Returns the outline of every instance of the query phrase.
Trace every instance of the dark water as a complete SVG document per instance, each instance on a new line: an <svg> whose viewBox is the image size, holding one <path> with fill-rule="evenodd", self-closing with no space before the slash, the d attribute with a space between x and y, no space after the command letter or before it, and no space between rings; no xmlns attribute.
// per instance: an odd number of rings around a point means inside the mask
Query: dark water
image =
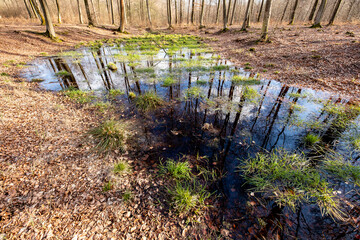
<svg viewBox="0 0 360 240"><path fill-rule="evenodd" d="M324 146L341 154L355 165L359 165L359 152L354 147L350 140L359 133L359 116L354 116L340 127L335 124L338 115L328 109L337 104L347 106L351 102L333 94L288 86L277 81L262 79L247 72L228 61L221 59L215 54L185 48L170 54L164 49L153 53L138 51L127 51L124 45L118 47L104 46L95 51L85 47L60 56L40 58L30 64L23 74L30 80L36 78L45 80L39 84L45 89L58 91L72 86L85 91L92 90L99 95L111 89L118 89L126 93L119 99L130 108L135 108L128 100L129 91L139 95L149 91L156 92L168 103L165 107L155 112L148 113L141 128L145 135L143 144L154 147L149 153L153 158L174 158L182 154L193 156L207 156L207 165L218 169L226 175L214 188L222 195L219 222L226 223L238 234L234 238L248 238L249 227L259 224L259 219L250 216L247 205L249 200L244 182L237 168L241 160L253 156L260 151L283 148L289 151L302 151L311 155L311 150L305 147L302 140L310 131L321 137ZM285 210L279 218L286 227L280 238L291 239L295 236L299 239L353 239L357 233L352 226L338 223L329 218L322 218L317 206L305 205L296 214ZM259 211L255 214L270 222L276 211L269 202L266 210ZM255 78L239 82L231 81L236 74ZM335 188L343 193L352 190L350 186L343 184ZM113 72L107 67L110 62L116 63L118 70ZM57 76L56 73L65 69L70 76ZM164 86L164 81L170 78L174 81L170 86ZM355 196L351 201L358 205L359 198ZM266 236L272 230L268 229L262 235Z"/></svg>

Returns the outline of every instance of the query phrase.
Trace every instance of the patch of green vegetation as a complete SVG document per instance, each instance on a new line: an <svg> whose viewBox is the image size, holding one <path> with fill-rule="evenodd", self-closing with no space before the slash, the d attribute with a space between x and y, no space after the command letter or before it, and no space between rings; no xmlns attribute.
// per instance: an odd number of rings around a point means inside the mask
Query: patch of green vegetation
<svg viewBox="0 0 360 240"><path fill-rule="evenodd" d="M99 151L100 152L109 152L113 150L117 150L124 151L125 137L125 131L123 127L119 122L112 120L107 120L99 125L99 126L92 129L87 133L92 136L95 139L96 143L95 149Z"/></svg>
<svg viewBox="0 0 360 240"><path fill-rule="evenodd" d="M277 71L274 71L274 74L279 74L281 72Z"/></svg>
<svg viewBox="0 0 360 240"><path fill-rule="evenodd" d="M201 98L202 96L202 92L200 88L195 86L190 88L189 88L184 91L185 99L194 98Z"/></svg>
<svg viewBox="0 0 360 240"><path fill-rule="evenodd" d="M311 58L316 59L318 59L323 58L319 55L312 55Z"/></svg>
<svg viewBox="0 0 360 240"><path fill-rule="evenodd" d="M351 144L352 142L352 144L356 150L360 150L360 135L359 137L352 139Z"/></svg>
<svg viewBox="0 0 360 240"><path fill-rule="evenodd" d="M321 139L318 135L315 135L311 133L308 133L303 139L304 144L307 146L312 146L316 144L320 143Z"/></svg>
<svg viewBox="0 0 360 240"><path fill-rule="evenodd" d="M153 110L160 106L162 106L164 103L161 97L159 96L154 92L149 91L137 97L135 103L136 107L144 111Z"/></svg>
<svg viewBox="0 0 360 240"><path fill-rule="evenodd" d="M131 167L130 164L124 161L121 161L117 163L114 166L113 171L115 174L119 174L122 175L130 172L131 171Z"/></svg>
<svg viewBox="0 0 360 240"><path fill-rule="evenodd" d="M183 183L177 182L174 186L168 189L169 195L170 193L172 206L180 213L184 214L191 211L197 213L198 213L206 206L205 201L210 197L210 193L208 193L204 187L198 185L189 183Z"/></svg>
<svg viewBox="0 0 360 240"><path fill-rule="evenodd" d="M117 67L115 63L111 62L109 62L107 66L111 71L117 71L118 68Z"/></svg>
<svg viewBox="0 0 360 240"><path fill-rule="evenodd" d="M38 78L34 78L30 81L33 82L39 83L45 81L44 79Z"/></svg>
<svg viewBox="0 0 360 240"><path fill-rule="evenodd" d="M109 102L105 102L99 101L101 102L97 102L94 104L92 105L101 112L105 112L106 111L112 107L112 104Z"/></svg>
<svg viewBox="0 0 360 240"><path fill-rule="evenodd" d="M301 154L297 154L289 153L283 150L276 150L269 154L259 153L254 157L247 159L240 167L245 176L247 183L253 186L252 191L259 192L272 199L281 207L286 206L295 211L298 205L304 202L315 203L320 207L322 214L329 215L338 219L344 219L344 215L340 208L338 200L335 195L333 189L330 188L330 184L324 179L318 170L314 168L310 162Z"/></svg>
<svg viewBox="0 0 360 240"><path fill-rule="evenodd" d="M40 52L40 55L43 56L48 56L48 53L46 52Z"/></svg>
<svg viewBox="0 0 360 240"><path fill-rule="evenodd" d="M269 68L275 67L275 64L271 63L268 63L264 65L264 67Z"/></svg>
<svg viewBox="0 0 360 240"><path fill-rule="evenodd" d="M82 104L89 103L95 98L92 94L91 92L87 92L71 87L63 91L63 94L73 100L77 102L78 103Z"/></svg>
<svg viewBox="0 0 360 240"><path fill-rule="evenodd" d="M128 64L129 67L134 68L142 64L139 62L132 62Z"/></svg>
<svg viewBox="0 0 360 240"><path fill-rule="evenodd" d="M168 159L165 163L161 163L159 168L161 174L167 174L171 176L172 178L177 179L188 179L188 180L192 178L191 170L190 165L188 161L181 161L181 159L178 160L180 161L176 161L172 159Z"/></svg>
<svg viewBox="0 0 360 240"><path fill-rule="evenodd" d="M354 32L349 31L348 30L345 34L349 36L350 37L355 37L355 36Z"/></svg>
<svg viewBox="0 0 360 240"><path fill-rule="evenodd" d="M253 67L249 66L245 66L244 69L249 70L253 69Z"/></svg>
<svg viewBox="0 0 360 240"><path fill-rule="evenodd" d="M108 93L108 96L111 98L115 98L117 97L125 94L126 93L121 90L117 89L110 89Z"/></svg>
<svg viewBox="0 0 360 240"><path fill-rule="evenodd" d="M268 72L268 70L267 69L263 69L262 72Z"/></svg>
<svg viewBox="0 0 360 240"><path fill-rule="evenodd" d="M65 70L61 70L61 71L56 72L55 75L61 77L67 76L71 76L71 73L70 73Z"/></svg>
<svg viewBox="0 0 360 240"><path fill-rule="evenodd" d="M81 52L75 51L64 51L66 52L61 52L59 55L59 56L64 57L79 58L83 58L84 56Z"/></svg>
<svg viewBox="0 0 360 240"><path fill-rule="evenodd" d="M131 191L127 190L122 194L122 198L124 202L129 202L133 197L133 193Z"/></svg>
<svg viewBox="0 0 360 240"><path fill-rule="evenodd" d="M136 72L141 73L154 73L155 72L154 68L150 67L146 68L142 68L136 69Z"/></svg>
<svg viewBox="0 0 360 240"><path fill-rule="evenodd" d="M136 98L136 94L133 92L129 92L128 95L130 99L132 99Z"/></svg>
<svg viewBox="0 0 360 240"><path fill-rule="evenodd" d="M211 71L220 71L229 70L230 67L226 65L219 65L211 67Z"/></svg>
<svg viewBox="0 0 360 240"><path fill-rule="evenodd" d="M176 81L172 78L174 77L167 77L163 82L162 86L165 87L169 87L176 83Z"/></svg>
<svg viewBox="0 0 360 240"><path fill-rule="evenodd" d="M294 93L289 93L288 96L292 98L305 98L308 96L306 94L296 93L298 92Z"/></svg>
<svg viewBox="0 0 360 240"><path fill-rule="evenodd" d="M208 81L200 79L199 78L196 82L197 85L207 85Z"/></svg>
<svg viewBox="0 0 360 240"><path fill-rule="evenodd" d="M258 102L256 101L260 98L260 94L254 89L250 87L245 87L244 91L243 92L243 97L247 100L251 102Z"/></svg>
<svg viewBox="0 0 360 240"><path fill-rule="evenodd" d="M0 72L0 76L11 76L7 73L3 72L1 74Z"/></svg>
<svg viewBox="0 0 360 240"><path fill-rule="evenodd" d="M292 103L291 101L290 106L290 107L293 111L297 112L301 112L305 110L305 108L299 104L297 103Z"/></svg>
<svg viewBox="0 0 360 240"><path fill-rule="evenodd" d="M260 84L260 81L253 77L250 77L242 75L234 75L231 80L231 81L237 85L255 85Z"/></svg>
<svg viewBox="0 0 360 240"><path fill-rule="evenodd" d="M103 192L107 192L113 189L113 183L110 181L108 181L108 182L104 184L103 189L102 187Z"/></svg>
<svg viewBox="0 0 360 240"><path fill-rule="evenodd" d="M358 186L360 186L360 167L358 166L354 166L348 162L344 161L344 160L341 156L337 155L334 155L330 157L323 161L324 167L324 169L339 179L346 182L350 182Z"/></svg>

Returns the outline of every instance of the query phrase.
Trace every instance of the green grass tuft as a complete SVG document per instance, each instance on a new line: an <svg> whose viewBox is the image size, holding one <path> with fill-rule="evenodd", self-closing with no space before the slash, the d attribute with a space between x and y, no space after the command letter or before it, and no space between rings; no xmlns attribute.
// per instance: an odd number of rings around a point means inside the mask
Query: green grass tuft
<svg viewBox="0 0 360 240"><path fill-rule="evenodd" d="M61 70L61 71L56 72L55 75L61 77L67 76L71 76L71 73L70 73L65 70Z"/></svg>
<svg viewBox="0 0 360 240"><path fill-rule="evenodd" d="M162 86L165 87L169 87L176 83L176 81L171 77L167 77L163 82Z"/></svg>
<svg viewBox="0 0 360 240"><path fill-rule="evenodd" d="M126 94L124 92L118 89L110 89L108 93L108 96L111 98L115 98L121 95Z"/></svg>
<svg viewBox="0 0 360 240"><path fill-rule="evenodd" d="M113 189L113 183L110 181L108 181L108 182L104 184L103 189L102 187L103 192L107 192Z"/></svg>
<svg viewBox="0 0 360 240"><path fill-rule="evenodd" d="M135 101L136 107L144 111L153 110L160 106L162 106L164 103L161 97L159 96L154 92L147 92L143 94L138 96Z"/></svg>
<svg viewBox="0 0 360 240"><path fill-rule="evenodd" d="M118 71L116 70L118 69L115 63L111 62L110 63L109 62L107 66L110 70L114 71Z"/></svg>
<svg viewBox="0 0 360 240"><path fill-rule="evenodd" d="M119 162L114 165L113 172L116 174L125 174L131 171L131 167L128 162L123 161L121 161Z"/></svg>
<svg viewBox="0 0 360 240"><path fill-rule="evenodd" d="M82 104L86 103L90 103L95 97L93 96L91 92L85 92L78 89L74 88L71 87L63 91L64 95L77 102L78 103Z"/></svg>
<svg viewBox="0 0 360 240"><path fill-rule="evenodd" d="M191 174L191 170L189 162L185 161L186 162L176 161L172 159L168 159L164 165L162 162L159 168L161 174L167 174L176 179L191 179L192 175Z"/></svg>
<svg viewBox="0 0 360 240"><path fill-rule="evenodd" d="M308 133L303 139L304 142L306 146L312 146L318 143L320 143L321 139L320 137L311 133Z"/></svg>

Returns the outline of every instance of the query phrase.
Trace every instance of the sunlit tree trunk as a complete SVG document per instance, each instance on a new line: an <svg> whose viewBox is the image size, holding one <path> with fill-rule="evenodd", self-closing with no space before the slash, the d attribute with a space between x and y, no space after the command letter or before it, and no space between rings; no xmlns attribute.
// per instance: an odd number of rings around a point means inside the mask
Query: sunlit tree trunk
<svg viewBox="0 0 360 240"><path fill-rule="evenodd" d="M190 20L190 12L191 0L188 1L187 17L187 24L189 24Z"/></svg>
<svg viewBox="0 0 360 240"><path fill-rule="evenodd" d="M342 0L337 0L334 11L333 12L331 16L330 20L328 24L331 25L333 24L337 14L339 10L340 6L342 2Z"/></svg>
<svg viewBox="0 0 360 240"><path fill-rule="evenodd" d="M81 9L80 0L77 0L78 10L79 20L80 24L83 24L82 10Z"/></svg>
<svg viewBox="0 0 360 240"><path fill-rule="evenodd" d="M260 20L263 8L264 2L264 0L262 0L261 3L258 15L257 20L257 22L260 22Z"/></svg>
<svg viewBox="0 0 360 240"><path fill-rule="evenodd" d="M351 17L351 13L353 9L353 7L357 0L354 0L350 3L349 8L349 9L347 13L347 20L348 22Z"/></svg>
<svg viewBox="0 0 360 240"><path fill-rule="evenodd" d="M167 0L167 15L169 28L172 28L172 13L171 4L171 0Z"/></svg>
<svg viewBox="0 0 360 240"><path fill-rule="evenodd" d="M311 26L314 28L323 27L321 26L321 22L324 12L325 12L325 8L327 1L328 0L322 0L318 11L315 17L315 20L313 25Z"/></svg>
<svg viewBox="0 0 360 240"><path fill-rule="evenodd" d="M312 21L317 7L319 0L315 0L315 1L312 7L308 20L311 21Z"/></svg>
<svg viewBox="0 0 360 240"><path fill-rule="evenodd" d="M235 0L234 3L232 11L232 15L230 23L230 25L233 25L233 23L235 12L237 1L238 0Z"/></svg>
<svg viewBox="0 0 360 240"><path fill-rule="evenodd" d="M217 8L216 15L215 23L218 24L219 18L220 6L221 0L218 0Z"/></svg>
<svg viewBox="0 0 360 240"><path fill-rule="evenodd" d="M31 5L35 12L41 22L41 25L45 25L45 21L44 17L39 8L37 4L36 0L29 0Z"/></svg>
<svg viewBox="0 0 360 240"><path fill-rule="evenodd" d="M26 8L30 19L34 18L33 17L33 15L26 1L27 0L24 0L24 4Z"/></svg>
<svg viewBox="0 0 360 240"><path fill-rule="evenodd" d="M281 19L281 23L283 21L288 7L290 0L287 0L283 13Z"/></svg>
<svg viewBox="0 0 360 240"><path fill-rule="evenodd" d="M227 11L226 0L223 0L223 29L224 31L227 30L228 16Z"/></svg>
<svg viewBox="0 0 360 240"><path fill-rule="evenodd" d="M59 2L59 0L54 1L56 2L57 9L58 23L61 24L62 23L61 18L61 12Z"/></svg>
<svg viewBox="0 0 360 240"><path fill-rule="evenodd" d="M125 30L125 7L124 0L120 0L120 26L118 30L119 30L119 32L123 33Z"/></svg>
<svg viewBox="0 0 360 240"><path fill-rule="evenodd" d="M194 24L195 12L195 0L192 0L192 4L191 15L191 24Z"/></svg>
<svg viewBox="0 0 360 240"><path fill-rule="evenodd" d="M228 24L230 17L230 12L232 1L233 0L229 0L227 8L227 24Z"/></svg>
<svg viewBox="0 0 360 240"><path fill-rule="evenodd" d="M88 25L90 26L94 26L95 23L94 18L91 12L89 4L89 0L84 0L85 7L87 15L88 21Z"/></svg>
<svg viewBox="0 0 360 240"><path fill-rule="evenodd" d="M98 21L97 20L97 16L94 3L93 4L93 0L90 0L90 1L92 8L92 12L95 25Z"/></svg>
<svg viewBox="0 0 360 240"><path fill-rule="evenodd" d="M272 0L267 0L265 6L264 16L262 29L261 40L262 41L267 41L268 39L268 28L270 20L271 14Z"/></svg>
<svg viewBox="0 0 360 240"><path fill-rule="evenodd" d="M53 26L52 21L49 10L46 0L39 0L40 2L41 8L42 8L45 19L46 25L46 34L52 39L56 38L56 36L55 31Z"/></svg>
<svg viewBox="0 0 360 240"><path fill-rule="evenodd" d="M245 31L249 26L250 24L250 15L252 7L254 0L249 0L247 6L245 14L244 22L243 23L241 30Z"/></svg>
<svg viewBox="0 0 360 240"><path fill-rule="evenodd" d="M115 22L114 15L114 11L113 0L109 0L110 2L109 1L111 16L111 24L113 24L114 26Z"/></svg>
<svg viewBox="0 0 360 240"><path fill-rule="evenodd" d="M295 2L291 12L290 20L289 24L292 25L294 23L296 10L298 5L298 0L295 0Z"/></svg>
<svg viewBox="0 0 360 240"><path fill-rule="evenodd" d="M183 0L179 0L179 6L180 10L179 15L179 23L182 24L183 20Z"/></svg>
<svg viewBox="0 0 360 240"><path fill-rule="evenodd" d="M203 25L204 16L204 12L205 0L202 0L201 8L200 19L200 28L206 27Z"/></svg>
<svg viewBox="0 0 360 240"><path fill-rule="evenodd" d="M174 0L174 4L175 8L174 12L175 14L175 24L178 24L178 7L177 0Z"/></svg>
<svg viewBox="0 0 360 240"><path fill-rule="evenodd" d="M152 27L152 22L151 17L149 4L149 0L146 0L146 4L147 10L148 19L150 27L151 29Z"/></svg>

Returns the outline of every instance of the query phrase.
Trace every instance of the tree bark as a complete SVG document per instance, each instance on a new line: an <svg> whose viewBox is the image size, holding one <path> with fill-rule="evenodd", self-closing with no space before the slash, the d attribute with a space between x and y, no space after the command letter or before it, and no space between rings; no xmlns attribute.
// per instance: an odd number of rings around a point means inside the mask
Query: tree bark
<svg viewBox="0 0 360 240"><path fill-rule="evenodd" d="M230 25L233 25L233 23L235 12L237 0L234 1L234 2L232 14Z"/></svg>
<svg viewBox="0 0 360 240"><path fill-rule="evenodd" d="M82 10L81 9L80 0L77 0L78 10L79 20L80 24L83 24Z"/></svg>
<svg viewBox="0 0 360 240"><path fill-rule="evenodd" d="M172 13L171 4L171 0L167 0L167 9L168 17L167 15L168 19L168 22L169 28L172 28Z"/></svg>
<svg viewBox="0 0 360 240"><path fill-rule="evenodd" d="M118 30L119 30L119 32L123 33L125 30L125 7L124 0L120 0L120 26Z"/></svg>
<svg viewBox="0 0 360 240"><path fill-rule="evenodd" d="M308 20L311 21L312 21L317 7L319 0L315 0L315 1L311 10Z"/></svg>
<svg viewBox="0 0 360 240"><path fill-rule="evenodd" d="M61 24L62 23L61 16L61 12L59 2L59 0L55 0L57 8L57 11L58 15L57 13L58 19L58 23Z"/></svg>
<svg viewBox="0 0 360 240"><path fill-rule="evenodd" d="M260 20L263 8L264 2L264 0L262 0L261 3L260 8L257 19L257 22L260 22Z"/></svg>
<svg viewBox="0 0 360 240"><path fill-rule="evenodd" d="M254 0L249 0L247 6L245 14L245 17L241 30L245 31L248 27L250 22L250 14L252 6Z"/></svg>
<svg viewBox="0 0 360 240"><path fill-rule="evenodd" d="M329 22L328 25L332 25L333 24L337 14L339 10L340 6L342 2L342 0L337 0L337 2L335 6L335 8L332 14Z"/></svg>
<svg viewBox="0 0 360 240"><path fill-rule="evenodd" d="M295 0L295 2L293 8L291 12L290 20L289 24L292 25L294 23L296 10L298 5L298 0Z"/></svg>
<svg viewBox="0 0 360 240"><path fill-rule="evenodd" d="M195 12L195 0L192 0L192 4L191 17L191 24L194 24Z"/></svg>
<svg viewBox="0 0 360 240"><path fill-rule="evenodd" d="M111 2L109 2L111 14L111 22L113 26L115 23L114 15L114 11L113 0L108 0Z"/></svg>
<svg viewBox="0 0 360 240"><path fill-rule="evenodd" d="M150 27L151 29L152 27L152 22L151 17L149 4L149 0L146 0L146 4L147 10L148 19Z"/></svg>
<svg viewBox="0 0 360 240"><path fill-rule="evenodd" d="M227 24L228 20L227 18L228 14L227 16L227 11L226 0L223 0L223 29L224 31L227 30Z"/></svg>
<svg viewBox="0 0 360 240"><path fill-rule="evenodd" d="M55 31L53 26L52 21L49 10L46 0L39 0L40 2L41 8L42 8L45 19L46 25L46 34L52 39L56 38L56 36Z"/></svg>
<svg viewBox="0 0 360 240"><path fill-rule="evenodd" d="M183 20L183 0L179 0L179 23L182 24Z"/></svg>
<svg viewBox="0 0 360 240"><path fill-rule="evenodd" d="M33 17L33 15L26 1L27 0L24 0L24 4L26 8L30 19L34 18Z"/></svg>
<svg viewBox="0 0 360 240"><path fill-rule="evenodd" d="M44 17L39 8L37 4L36 0L29 0L31 5L35 12L41 22L41 25L45 25L45 21Z"/></svg>
<svg viewBox="0 0 360 240"><path fill-rule="evenodd" d="M178 7L177 0L174 0L174 2L175 10L174 8L175 12L174 10L175 16L175 24L178 24L178 9L177 5Z"/></svg>
<svg viewBox="0 0 360 240"><path fill-rule="evenodd" d="M200 28L206 27L203 25L204 13L205 0L202 0L201 8L200 19Z"/></svg>
<svg viewBox="0 0 360 240"><path fill-rule="evenodd" d="M287 0L287 2L284 9L281 19L281 23L283 21L288 7L290 0Z"/></svg>
<svg viewBox="0 0 360 240"><path fill-rule="evenodd" d="M267 0L265 5L265 9L263 22L261 38L261 41L268 41L268 28L270 20L271 14L272 0Z"/></svg>
<svg viewBox="0 0 360 240"><path fill-rule="evenodd" d="M95 22L92 14L90 8L89 4L89 0L84 0L85 7L87 15L88 21L88 25L90 26L94 26Z"/></svg>
<svg viewBox="0 0 360 240"><path fill-rule="evenodd" d="M216 12L216 16L215 23L218 24L219 16L220 6L221 0L218 0L217 11Z"/></svg>
<svg viewBox="0 0 360 240"><path fill-rule="evenodd" d="M327 1L328 0L322 0L318 11L315 17L315 20L313 25L312 26L313 28L317 28L322 27L321 24L321 22L323 15L324 14Z"/></svg>

